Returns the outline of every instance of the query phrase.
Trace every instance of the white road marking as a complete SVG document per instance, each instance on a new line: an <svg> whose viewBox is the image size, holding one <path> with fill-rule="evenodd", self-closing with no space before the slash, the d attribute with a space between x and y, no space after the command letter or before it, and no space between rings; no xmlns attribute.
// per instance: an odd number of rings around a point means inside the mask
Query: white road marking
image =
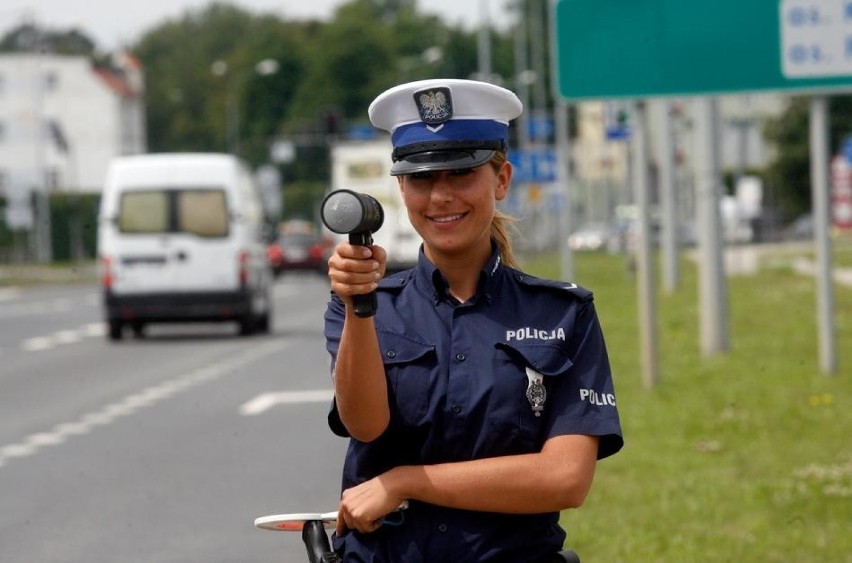
<svg viewBox="0 0 852 563"><path fill-rule="evenodd" d="M49 337L33 337L22 342L21 348L26 351L37 351L46 350L54 347L54 341Z"/></svg>
<svg viewBox="0 0 852 563"><path fill-rule="evenodd" d="M85 435L100 426L108 425L120 418L156 404L200 384L235 373L242 373L244 366L281 350L281 343L276 340L246 349L241 353L211 365L201 367L195 370L129 395L98 410L83 414L75 421L58 424L50 431L35 433L16 443L0 446L0 469L12 459L30 456L48 447L63 443L71 437Z"/></svg>
<svg viewBox="0 0 852 563"><path fill-rule="evenodd" d="M36 447L31 444L25 443L20 443L18 444L11 444L0 448L0 466L2 466L3 458L7 458L24 457L30 455L35 451Z"/></svg>
<svg viewBox="0 0 852 563"><path fill-rule="evenodd" d="M90 323L81 327L84 335L90 337L98 337L106 335L106 327L104 323L100 322Z"/></svg>
<svg viewBox="0 0 852 563"><path fill-rule="evenodd" d="M54 337L58 343L63 344L67 344L77 342L81 340L82 336L78 331L74 330L63 330L54 334Z"/></svg>
<svg viewBox="0 0 852 563"><path fill-rule="evenodd" d="M34 337L29 338L21 342L20 348L25 351L34 352L48 350L61 345L73 344L80 341L85 338L98 337L104 336L106 329L104 323L99 322L97 323L89 323L75 329L69 329L57 331L51 335Z"/></svg>
<svg viewBox="0 0 852 563"><path fill-rule="evenodd" d="M43 446L57 445L64 442L65 436L58 433L37 433L39 434L34 434L28 437L27 442L36 447Z"/></svg>
<svg viewBox="0 0 852 563"><path fill-rule="evenodd" d="M319 402L329 402L333 397L333 390L327 389L321 390L294 391L288 392L274 392L264 393L248 401L241 406L239 410L240 414L244 416L252 416L260 414L273 407L280 404L299 404Z"/></svg>

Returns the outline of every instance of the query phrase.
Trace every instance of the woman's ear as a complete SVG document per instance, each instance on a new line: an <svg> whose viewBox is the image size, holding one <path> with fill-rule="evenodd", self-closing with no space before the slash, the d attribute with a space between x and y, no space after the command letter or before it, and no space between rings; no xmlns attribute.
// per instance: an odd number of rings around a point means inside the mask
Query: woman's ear
<svg viewBox="0 0 852 563"><path fill-rule="evenodd" d="M501 165L497 173L497 180L498 182L495 194L496 199L499 201L503 200L507 196L512 176L513 171L511 163L506 159Z"/></svg>

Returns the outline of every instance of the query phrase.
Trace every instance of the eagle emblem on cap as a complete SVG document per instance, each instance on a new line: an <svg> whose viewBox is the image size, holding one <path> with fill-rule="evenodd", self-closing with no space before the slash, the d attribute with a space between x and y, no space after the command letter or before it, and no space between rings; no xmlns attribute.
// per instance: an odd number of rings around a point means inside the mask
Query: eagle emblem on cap
<svg viewBox="0 0 852 563"><path fill-rule="evenodd" d="M440 87L419 91L414 93L414 98L421 120L428 125L434 126L442 124L451 119L453 115L452 99L449 88L445 87Z"/></svg>

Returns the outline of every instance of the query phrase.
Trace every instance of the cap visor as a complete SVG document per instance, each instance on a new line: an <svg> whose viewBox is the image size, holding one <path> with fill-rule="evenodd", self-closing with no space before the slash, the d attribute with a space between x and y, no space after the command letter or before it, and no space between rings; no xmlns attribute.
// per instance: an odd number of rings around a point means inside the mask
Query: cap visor
<svg viewBox="0 0 852 563"><path fill-rule="evenodd" d="M485 150L457 151L431 151L409 155L403 159L393 163L390 174L394 176L423 172L474 168L486 163L493 157L495 150Z"/></svg>

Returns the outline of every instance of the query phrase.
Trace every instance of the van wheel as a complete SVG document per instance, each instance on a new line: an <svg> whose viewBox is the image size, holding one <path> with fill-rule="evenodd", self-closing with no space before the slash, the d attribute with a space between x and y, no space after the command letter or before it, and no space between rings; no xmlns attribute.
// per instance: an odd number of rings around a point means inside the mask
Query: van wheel
<svg viewBox="0 0 852 563"><path fill-rule="evenodd" d="M131 324L134 337L138 339L144 338L145 333L144 328L145 330L144 324L140 322Z"/></svg>
<svg viewBox="0 0 852 563"><path fill-rule="evenodd" d="M256 322L253 316L250 314L241 318L239 322L239 334L242 336L247 336L252 335L255 329Z"/></svg>
<svg viewBox="0 0 852 563"><path fill-rule="evenodd" d="M269 334L271 329L270 314L269 310L258 318L256 327L259 332L263 334Z"/></svg>
<svg viewBox="0 0 852 563"><path fill-rule="evenodd" d="M121 321L113 321L112 319L109 323L109 327L108 336L110 340L115 341L121 340L122 336L123 328Z"/></svg>

